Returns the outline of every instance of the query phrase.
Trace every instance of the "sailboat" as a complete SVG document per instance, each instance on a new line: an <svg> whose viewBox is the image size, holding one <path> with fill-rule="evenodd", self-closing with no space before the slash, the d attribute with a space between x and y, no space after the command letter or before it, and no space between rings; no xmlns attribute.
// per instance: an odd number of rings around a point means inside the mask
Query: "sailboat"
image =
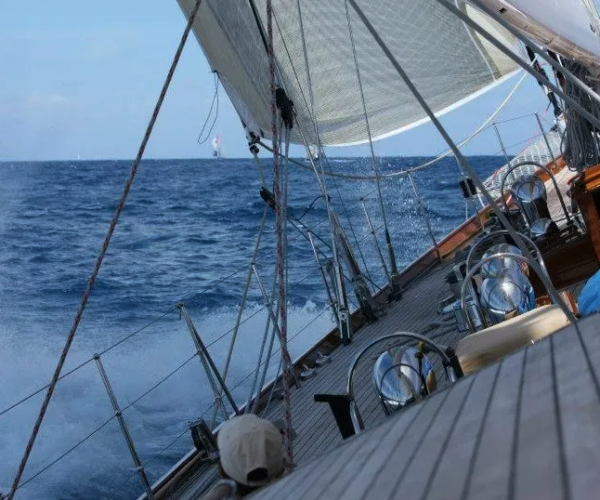
<svg viewBox="0 0 600 500"><path fill-rule="evenodd" d="M600 259L598 187L600 178L598 94L588 87L600 64L597 14L589 0L471 0L467 3L442 0L336 1L230 0L177 0L188 22L182 45L191 29L238 113L256 163L266 210L246 282L256 282L269 312L263 347L278 345L281 355L276 377L268 382L262 347L247 400L234 397L226 370L219 369L183 303L179 306L215 397L211 410L227 419L248 411L282 423L287 473L252 498L322 499L327 498L593 498L600 488L600 394L597 375L600 371L598 297L593 294ZM521 68L551 90L565 107L566 136L545 130L537 115L530 116L541 134L491 178L482 180L437 118L515 76ZM439 239L413 176L436 161L396 172L382 172L372 144L431 120L447 143L462 172L457 182L472 216L448 235ZM95 358L144 492L141 499L235 498L236 484L219 482L228 489L209 490L218 481L218 421L200 416L188 426L195 446L160 478L149 479L98 354ZM297 230L312 250L337 326L296 360L288 353L286 231ZM327 189L332 177L345 177L374 185L382 223L379 238L365 204L365 217L387 282L377 290L369 280ZM380 183L388 176L408 182L432 247L402 270L396 265L395 248L402 243L389 235ZM318 241L311 228L287 211L287 168L312 168L316 193L325 203L332 241ZM291 144L338 146L367 143L372 152L372 172L360 174L327 170L325 157L308 165L288 157ZM274 211L277 242L273 288L267 291L254 264L269 211ZM14 497L45 412L43 405L8 498ZM75 324L47 393L49 403L76 328ZM259 153L272 153L273 184L266 182ZM535 70L522 45L548 64L551 73ZM239 307L245 307L247 285ZM567 190L573 202L567 207Z"/></svg>
<svg viewBox="0 0 600 500"><path fill-rule="evenodd" d="M310 162L311 161L315 161L319 159L318 149L317 147L313 145L309 145L307 149L307 151L306 160Z"/></svg>
<svg viewBox="0 0 600 500"><path fill-rule="evenodd" d="M213 157L220 158L221 156L221 137L217 134L213 139L211 143L212 149L212 153Z"/></svg>

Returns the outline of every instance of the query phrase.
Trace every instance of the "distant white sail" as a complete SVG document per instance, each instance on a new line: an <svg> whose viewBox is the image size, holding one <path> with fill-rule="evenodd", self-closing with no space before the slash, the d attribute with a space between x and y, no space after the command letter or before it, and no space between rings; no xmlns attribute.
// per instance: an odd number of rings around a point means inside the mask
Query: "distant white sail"
<svg viewBox="0 0 600 500"><path fill-rule="evenodd" d="M220 157L221 155L221 139L219 135L218 135L213 138L212 142L213 156L216 157Z"/></svg>
<svg viewBox="0 0 600 500"><path fill-rule="evenodd" d="M589 0L480 0L485 6L499 13L510 23L544 46L565 56L574 58L596 71L600 71L600 39L598 35L600 24L597 11L593 3Z"/></svg>
<svg viewBox="0 0 600 500"><path fill-rule="evenodd" d="M292 131L292 141L302 143L297 128L301 128L309 143L317 144L310 106L308 72L311 80L315 107L314 112L319 124L320 139L323 146L368 142L368 137L346 11L346 0L301 0L302 33L297 1L273 0L275 16L274 43L281 82L294 103L299 126ZM515 72L517 65L471 30L435 0L356 0L373 25L435 112L441 114L485 91ZM269 137L271 128L271 102L267 53L261 29L266 28L266 0L203 0L193 28L211 66L217 72L241 119L251 131L264 137ZM349 7L349 14L372 136L377 139L389 136L426 120L425 114L355 12ZM503 28L488 19L487 23L501 40L518 51L514 38ZM189 16L195 0L178 0L185 15ZM481 13L459 1L460 7L481 18ZM306 45L306 58L304 53L303 34Z"/></svg>
<svg viewBox="0 0 600 500"><path fill-rule="evenodd" d="M313 145L309 145L307 149L307 154L306 159L309 160L318 160L319 156L318 150L317 146Z"/></svg>

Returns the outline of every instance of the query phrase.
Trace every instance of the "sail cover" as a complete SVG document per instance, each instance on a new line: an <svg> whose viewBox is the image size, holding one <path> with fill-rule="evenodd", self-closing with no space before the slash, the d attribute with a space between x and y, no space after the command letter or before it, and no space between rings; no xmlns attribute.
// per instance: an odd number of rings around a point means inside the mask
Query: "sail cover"
<svg viewBox="0 0 600 500"><path fill-rule="evenodd" d="M360 19L345 0L273 0L274 22L274 45L280 83L294 102L299 126L293 129L293 142L303 142L299 129L309 145L318 143L317 134L324 145L342 145L368 142L368 136L362 99L364 95L372 138L378 139L392 135L426 120L425 114ZM441 114L485 91L515 71L516 65L434 0L357 0L358 4L436 114ZM217 73L247 129L268 138L271 128L271 102L266 41L266 0L203 0L193 30L211 66ZM516 51L515 41L507 31L479 12L457 0L456 4ZM195 0L178 0L184 13L188 18ZM358 62L363 91L361 95L354 51Z"/></svg>
<svg viewBox="0 0 600 500"><path fill-rule="evenodd" d="M591 0L478 0L483 4L503 16L506 20L532 38L546 47L567 57L575 58L596 72L600 72L600 39L597 34L600 27L597 10Z"/></svg>

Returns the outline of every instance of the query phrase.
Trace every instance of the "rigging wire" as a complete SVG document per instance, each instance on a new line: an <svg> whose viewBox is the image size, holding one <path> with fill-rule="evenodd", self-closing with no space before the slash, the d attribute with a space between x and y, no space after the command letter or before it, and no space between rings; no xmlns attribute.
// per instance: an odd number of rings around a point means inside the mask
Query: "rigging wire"
<svg viewBox="0 0 600 500"><path fill-rule="evenodd" d="M367 108L362 81L361 73L359 64L347 1L344 2L348 28L356 71L357 81L360 93L365 123L368 139L372 163L372 168L376 178L376 186L383 223L385 227L385 236L388 253L388 257L390 260L390 268L389 281L390 287L393 293L395 286L395 280L397 276L397 266L395 254L391 239L385 210L383 202L381 187L381 179L373 142ZM376 245L379 245L375 237Z"/></svg>
<svg viewBox="0 0 600 500"><path fill-rule="evenodd" d="M219 285L234 277L238 274L246 270L248 265L241 267L230 274L224 277L218 279L217 281L213 282L200 292L193 293L180 301L187 305L188 304L192 303L196 300L201 296L215 289ZM324 218L312 227L315 228L325 223L328 219ZM260 262L268 256L264 255L256 260L256 264ZM299 238L301 235L297 235L292 241ZM295 160L290 159L290 163Z"/></svg>
<svg viewBox="0 0 600 500"><path fill-rule="evenodd" d="M99 426L67 450L54 460L21 483L18 489L23 487L71 453L105 427L116 417L113 415ZM122 411L126 411L163 383L180 370L196 357L198 353L195 353L176 368L160 380L149 389L123 408ZM288 339L291 343L296 338L321 317L328 309L326 308ZM156 455L142 465L146 466L154 461L177 441L188 431L187 427L180 435ZM247 381L250 376L264 364L267 360L264 362L235 384L231 389L232 391L238 388ZM200 417L204 417L214 405L213 402ZM271 357L280 352L281 346L272 352ZM130 478L116 489L120 489ZM305 277L302 281L309 278L312 274ZM132 477L138 472L136 471L130 476Z"/></svg>
<svg viewBox="0 0 600 500"><path fill-rule="evenodd" d="M159 316L140 328L101 351L97 354L103 355L107 353L161 320L177 308L173 306ZM245 266L215 281L201 291L181 300L185 303L191 303L198 297L213 290L218 286L248 268ZM0 417L19 406L48 388L50 384L47 384L30 393L14 403L0 411ZM93 357L84 361L59 377L59 381L74 373L93 361ZM527 139L510 144L506 147L510 149L532 141L542 136L542 134L537 134ZM319 195L310 203L308 207L300 217L296 218L290 215L291 218L298 221L304 217L310 209L323 195ZM230 334L234 329L230 329L219 336L206 346L211 347ZM264 306L243 320L241 324L245 323L265 309ZM532 116L528 114L495 123L504 123ZM290 158L289 162L313 170L305 165L295 160ZM381 287L374 282L369 273L368 280L381 291ZM329 219L323 219L313 226L315 229ZM318 239L329 248L331 247L321 238L315 234ZM360 243L369 237L368 234L357 241ZM382 229L384 225L381 225L374 230L378 231ZM311 276L309 275L297 283L301 283ZM300 233L293 239L297 239L304 235ZM261 144L267 149L272 151L267 145ZM266 256L257 259L257 263ZM502 150L498 150L496 154L502 153ZM404 171L405 172L412 171L412 168ZM348 280L348 276L344 277Z"/></svg>
<svg viewBox="0 0 600 500"><path fill-rule="evenodd" d="M285 239L286 235L284 227L285 211L285 200L281 193L281 183L278 148L279 137L277 95L276 82L276 67L273 28L273 9L272 0L267 0L266 5L269 72L270 93L271 103L272 133L274 150L273 155L273 191L276 201L276 237L277 241L276 262L276 273L279 292L278 311L278 331L282 348L281 355L283 369L284 413L284 426L283 439L284 443L285 471L290 473L294 466L293 457L293 446L291 434L292 423L289 374L291 370L291 359L287 350L287 301L285 277ZM288 152L286 147L286 157Z"/></svg>
<svg viewBox="0 0 600 500"><path fill-rule="evenodd" d="M128 339L132 337L141 331L152 323L150 323L150 324L143 328L133 333L112 346L105 350L103 353L107 352ZM218 111L218 78L215 74L215 78L216 88L215 96L213 99L213 104L211 104L211 111L216 101L217 109ZM57 381L72 373L91 361L92 360L88 360L71 371L67 373L61 377L58 377L56 381ZM159 318L153 322L155 322L170 313L173 309L171 309L160 318ZM39 391L36 392L36 394L40 392L44 389L49 387L51 385L49 384L43 388ZM343 204L343 200L340 193L339 194L339 189L336 184L336 188L338 189L338 193ZM10 409L10 408L6 410L5 410L1 413L0 414L1 415ZM208 117L206 122L204 126L203 127L203 132L205 127L205 126L208 121ZM140 397L140 398L147 394L150 390ZM210 130L212 130L212 126L215 126L213 121L213 125L212 125ZM377 180L380 176L376 176ZM127 408L132 405L127 405L129 406L125 408ZM330 174L333 174L332 170ZM352 228L352 232L354 233L354 231ZM200 138L199 136L199 142L200 140L201 136ZM305 215L303 213L302 217ZM235 273L231 275L232 277ZM210 134L210 131L207 133ZM216 121L216 117L215 115L215 119ZM355 234L355 238L356 240L356 236ZM191 360L193 357L189 359ZM199 1L198 4L200 3ZM361 254L362 256L362 251ZM217 341L213 342L214 343Z"/></svg>
<svg viewBox="0 0 600 500"><path fill-rule="evenodd" d="M48 388L50 384L46 384L33 392L29 394L13 404L0 411L0 416L5 414L24 403L36 395L40 393ZM59 377L59 381L69 376L93 361L95 359L90 358L75 367L67 372L66 372Z"/></svg>
<svg viewBox="0 0 600 500"><path fill-rule="evenodd" d="M136 404L142 399L157 388L183 368L196 357L199 353L195 353L188 358L165 376L162 378L141 395L132 401L120 410L123 412L134 406Z"/></svg>
<svg viewBox="0 0 600 500"><path fill-rule="evenodd" d="M307 329L326 313L330 309L324 308L319 314L312 319L292 336L289 339L290 342L297 338L297 337ZM238 387L249 378L249 376L266 364L267 368L270 361L280 350L278 347L271 355L254 370L240 382L235 386ZM263 417L265 413L270 404L276 385L278 375L281 370L281 363L277 369L275 379L273 383L267 403L262 413Z"/></svg>
<svg viewBox="0 0 600 500"><path fill-rule="evenodd" d="M570 169L580 172L589 166L598 164L600 160L600 149L598 144L597 131L585 118L581 117L573 105L569 103L565 104L566 127L561 144L561 152L569 164ZM600 117L600 104L577 86L573 84L568 80L566 87L566 94L595 116ZM566 68L580 80L593 82L593 78L585 67L575 62L570 61L565 64Z"/></svg>
<svg viewBox="0 0 600 500"><path fill-rule="evenodd" d="M294 60L291 56L284 37L274 12L270 12L277 25L285 51L286 52L299 88L307 109L313 117L312 123L316 137L319 151L322 152L319 133L318 123L316 117L309 65L301 11L299 0L296 3L298 12L301 38L304 49L303 51L310 102L310 107L308 104L294 64ZM326 181L324 173L323 163L321 163L320 174L315 164L313 156L310 152L309 143L304 134L296 116L294 116L295 121L303 142L308 152L308 157L321 192L325 199L330 226L330 230L332 242L331 248L333 254L332 259L334 268L337 275L339 275L341 268L338 257L338 253L333 230L334 226L333 213L328 194ZM346 306L342 300L337 300L337 311L341 326L343 312L345 314Z"/></svg>
<svg viewBox="0 0 600 500"><path fill-rule="evenodd" d="M15 491L23 487L60 461L96 434L105 427L113 420L117 417L113 415L97 428L87 435L77 443L71 447L54 460L39 470L34 474L23 481L19 484Z"/></svg>
<svg viewBox="0 0 600 500"><path fill-rule="evenodd" d="M190 432L187 427L177 436L159 452L147 461L142 463L142 467L145 469L152 463L157 460L161 456L177 442L185 435ZM116 492L120 490L135 477L138 475L138 471L135 470L129 474L126 479L117 486L111 489L110 496L111 496ZM200 418L206 414L212 407L212 404L208 409Z"/></svg>
<svg viewBox="0 0 600 500"><path fill-rule="evenodd" d="M101 356L107 353L159 321L165 317L175 309L174 306L160 316L154 319L142 327L116 342L98 353ZM0 411L0 417L40 393L45 389L49 388L50 384L47 384L30 393L18 401ZM78 371L94 360L94 357L91 357L70 370L62 374L58 379L59 381Z"/></svg>
<svg viewBox="0 0 600 500"><path fill-rule="evenodd" d="M315 104L306 43L300 0L297 0L296 5L298 14L303 53L310 103L310 111L317 141L320 157L319 159L321 167L320 171L321 177L317 171L314 160L307 145L310 161L320 186L322 193L325 198L328 213L331 219L331 207L330 200L327 190L327 184L324 176L325 172L324 163L331 173L332 171L331 166L322 146L318 121L315 109ZM341 205L355 241L362 261L365 268L365 272L371 282L369 268L368 267L349 216L347 209L335 178L333 178L334 186L340 199ZM334 234L332 232L332 244L333 260L335 265L339 267L339 262ZM304 94L295 70L292 59L287 49L287 45L282 36L283 44L290 60L293 70L295 76L302 94Z"/></svg>
<svg viewBox="0 0 600 500"><path fill-rule="evenodd" d="M371 274L367 265L365 257L353 226L345 203L340 191L339 186L337 181L334 176L333 181L334 187L338 195L344 214L345 218L348 223L351 232L357 247L362 262L365 269L366 276L368 276L369 280L372 281ZM327 167L327 171L331 173L333 170L329 161L323 150L321 151L323 159L318 160L322 162L324 158ZM324 169L321 170L325 171Z"/></svg>
<svg viewBox="0 0 600 500"><path fill-rule="evenodd" d="M142 467L146 468L160 457L187 433L189 432L189 428L187 426L177 437L168 444L160 451L148 460L142 463ZM138 471L134 469L125 480L117 486L112 488L110 492L109 497L110 497L117 491L121 489L134 477L138 475ZM214 405L213 401L204 411L199 418L203 418Z"/></svg>

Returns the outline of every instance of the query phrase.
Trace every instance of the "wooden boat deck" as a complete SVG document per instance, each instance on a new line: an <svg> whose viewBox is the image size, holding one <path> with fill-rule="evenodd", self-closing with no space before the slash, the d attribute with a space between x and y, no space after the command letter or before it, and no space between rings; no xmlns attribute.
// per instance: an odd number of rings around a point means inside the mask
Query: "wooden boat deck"
<svg viewBox="0 0 600 500"><path fill-rule="evenodd" d="M565 333L516 354L464 380L391 418L386 418L372 387L372 372L364 372L357 379L354 394L368 431L344 443L328 405L314 402L314 393L342 394L346 390L347 372L353 358L372 340L397 331L422 332L430 323L444 319L437 312L440 299L450 291L444 278L454 264L453 251L442 260L429 264L405 286L402 299L387 306L387 313L376 322L359 329L350 345L334 348L329 354L331 362L316 368L318 373L292 390L292 419L296 436L293 443L296 472L259 494L257 498L365 498L369 497L436 498L569 498L570 493L590 492L590 486L599 487L596 471L600 465L600 424L594 428L600 414L600 391L594 370L600 369L600 360L593 365L582 346L592 353L600 350L600 340L593 339L594 319L583 322L584 337ZM216 464L195 465L181 475L174 490L157 495L156 499L189 500L200 498L217 479ZM442 345L454 346L466 332L459 332L454 323L429 330L426 335ZM283 402L276 399L265 410L263 416L273 421L283 417ZM547 181L551 214L560 220L558 199ZM563 192L572 173L563 168L557 179ZM459 245L465 246L474 233ZM571 472L576 473L571 485Z"/></svg>
<svg viewBox="0 0 600 500"><path fill-rule="evenodd" d="M600 338L597 333L600 321L597 314L510 356L393 417L376 428L349 439L344 445L311 462L253 497L262 500L281 498L302 500L340 498L361 500L366 498L411 500L536 498L545 500L597 498L600 490Z"/></svg>

